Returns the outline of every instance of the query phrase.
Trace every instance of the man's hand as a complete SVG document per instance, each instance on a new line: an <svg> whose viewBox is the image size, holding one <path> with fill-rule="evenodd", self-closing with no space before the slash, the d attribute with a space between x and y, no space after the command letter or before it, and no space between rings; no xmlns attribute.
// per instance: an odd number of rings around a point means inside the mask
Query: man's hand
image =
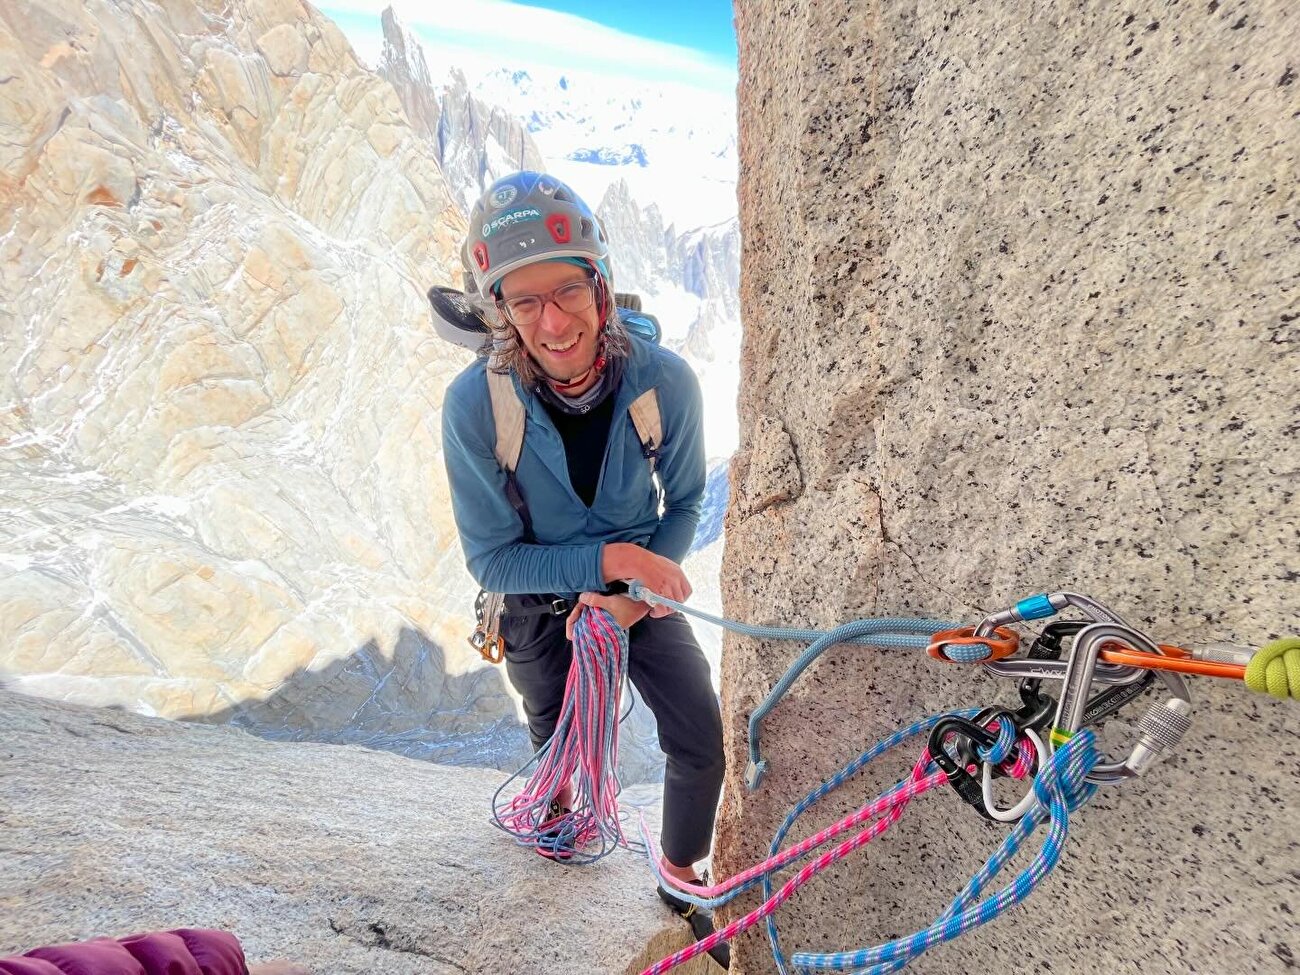
<svg viewBox="0 0 1300 975"><path fill-rule="evenodd" d="M602 559L602 572L606 582L624 579L636 579L654 593L678 602L686 602L692 591L690 584L681 567L670 559L658 555L631 543L610 543L605 546ZM660 617L673 612L669 607L656 606L652 612L653 616Z"/></svg>
<svg viewBox="0 0 1300 975"><path fill-rule="evenodd" d="M618 625L626 631L646 615L650 608L647 603L635 601L624 595L605 595L589 592L580 595L578 604L566 619L566 636L569 641L573 641L575 625L588 606L598 607L611 613Z"/></svg>

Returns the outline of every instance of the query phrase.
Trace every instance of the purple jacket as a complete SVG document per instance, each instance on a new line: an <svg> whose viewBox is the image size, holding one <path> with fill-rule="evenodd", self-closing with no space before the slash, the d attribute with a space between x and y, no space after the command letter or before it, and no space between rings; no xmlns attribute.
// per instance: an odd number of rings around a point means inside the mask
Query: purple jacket
<svg viewBox="0 0 1300 975"><path fill-rule="evenodd" d="M174 931L139 934L117 940L101 938L83 942L37 948L22 955L0 958L0 975L246 975L247 971L244 955L237 939L225 931L206 929L179 929Z"/></svg>

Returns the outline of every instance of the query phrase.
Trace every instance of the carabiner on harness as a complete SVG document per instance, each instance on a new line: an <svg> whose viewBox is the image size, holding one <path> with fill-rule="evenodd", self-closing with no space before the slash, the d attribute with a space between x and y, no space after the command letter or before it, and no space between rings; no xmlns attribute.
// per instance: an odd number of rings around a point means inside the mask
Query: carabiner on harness
<svg viewBox="0 0 1300 975"><path fill-rule="evenodd" d="M504 641L500 635L500 622L505 606L505 593L489 593L481 589L475 601L476 628L468 638L468 642L488 663L499 664L504 660L505 646Z"/></svg>

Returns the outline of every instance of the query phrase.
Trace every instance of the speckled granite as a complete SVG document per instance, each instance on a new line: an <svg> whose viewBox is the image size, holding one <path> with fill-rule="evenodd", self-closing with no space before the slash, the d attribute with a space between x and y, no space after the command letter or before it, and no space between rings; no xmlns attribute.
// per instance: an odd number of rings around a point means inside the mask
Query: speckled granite
<svg viewBox="0 0 1300 975"><path fill-rule="evenodd" d="M731 473L748 497L776 500L730 509L724 575L727 614L752 621L828 625L865 614L923 614L967 619L1041 589L1071 588L1104 598L1164 642L1250 646L1300 628L1295 374L1300 290L1300 16L1288 3L930 4L738 2L745 344L740 407L743 445ZM1027 907L915 963L916 972L1278 972L1296 968L1300 898L1300 707L1198 679L1194 727L1180 751L1138 783L1106 790L1075 818L1063 865ZM807 789L888 730L945 707L1013 701L1012 686L910 654L838 647L810 670L763 728L772 771L761 792L741 788L746 718L800 648L729 637L722 676L731 767L716 856L723 875L759 857L784 814ZM787 950L837 950L873 944L928 924L1002 835L948 793L917 800L893 833L809 888L780 916ZM905 773L915 752L884 763L808 826L820 825ZM736 971L745 975L775 971L764 937L739 940ZM1106 735L1113 753L1132 740L1130 723L1113 722ZM773 461L774 430L797 469Z"/></svg>

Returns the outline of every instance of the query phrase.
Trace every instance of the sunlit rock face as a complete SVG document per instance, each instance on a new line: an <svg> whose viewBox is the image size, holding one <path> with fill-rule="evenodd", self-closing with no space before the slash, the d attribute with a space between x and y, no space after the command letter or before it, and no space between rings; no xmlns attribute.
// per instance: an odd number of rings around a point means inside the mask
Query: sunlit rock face
<svg viewBox="0 0 1300 975"><path fill-rule="evenodd" d="M0 495L0 667L22 691L94 704L120 704L166 716L211 715L274 697L291 675L321 675L364 648L390 664L403 637L453 677L477 660L464 645L470 589L453 529L438 443L441 390L467 359L430 333L422 291L430 282L449 280L464 223L424 143L411 132L392 87L359 67L338 30L307 6L290 0L132 5L66 0L0 8L0 129ZM486 722L514 714L498 674L478 690Z"/></svg>
<svg viewBox="0 0 1300 975"><path fill-rule="evenodd" d="M784 3L738 3L744 337L740 414L745 443L734 463L723 578L728 614L754 622L826 626L865 615L937 616L970 622L1044 588L1090 592L1160 640L1201 648L1228 643L1244 650L1296 629L1299 448L1296 435L1298 98L1294 3L1077 5ZM1299 846L1292 823L1300 798L1300 711L1233 682L1192 679L1193 725L1181 747L1142 779L1106 789L1073 817L1062 866L1021 909L924 956L918 972L1280 972L1291 969ZM760 729L769 775L757 793L742 786L747 718L802 649L789 643L729 639L722 676L730 788L715 861L725 876L767 854L769 839L801 796L886 734L947 708L1017 703L1014 685L912 652L835 647L808 670ZM786 950L845 951L907 935L936 919L1005 834L948 791L918 798L883 840L807 886L779 915ZM906 776L921 748L891 752L790 834L791 843ZM759 928L736 945L736 971L748 975L778 970ZM1102 733L1111 756L1128 754L1142 707L1131 706Z"/></svg>

